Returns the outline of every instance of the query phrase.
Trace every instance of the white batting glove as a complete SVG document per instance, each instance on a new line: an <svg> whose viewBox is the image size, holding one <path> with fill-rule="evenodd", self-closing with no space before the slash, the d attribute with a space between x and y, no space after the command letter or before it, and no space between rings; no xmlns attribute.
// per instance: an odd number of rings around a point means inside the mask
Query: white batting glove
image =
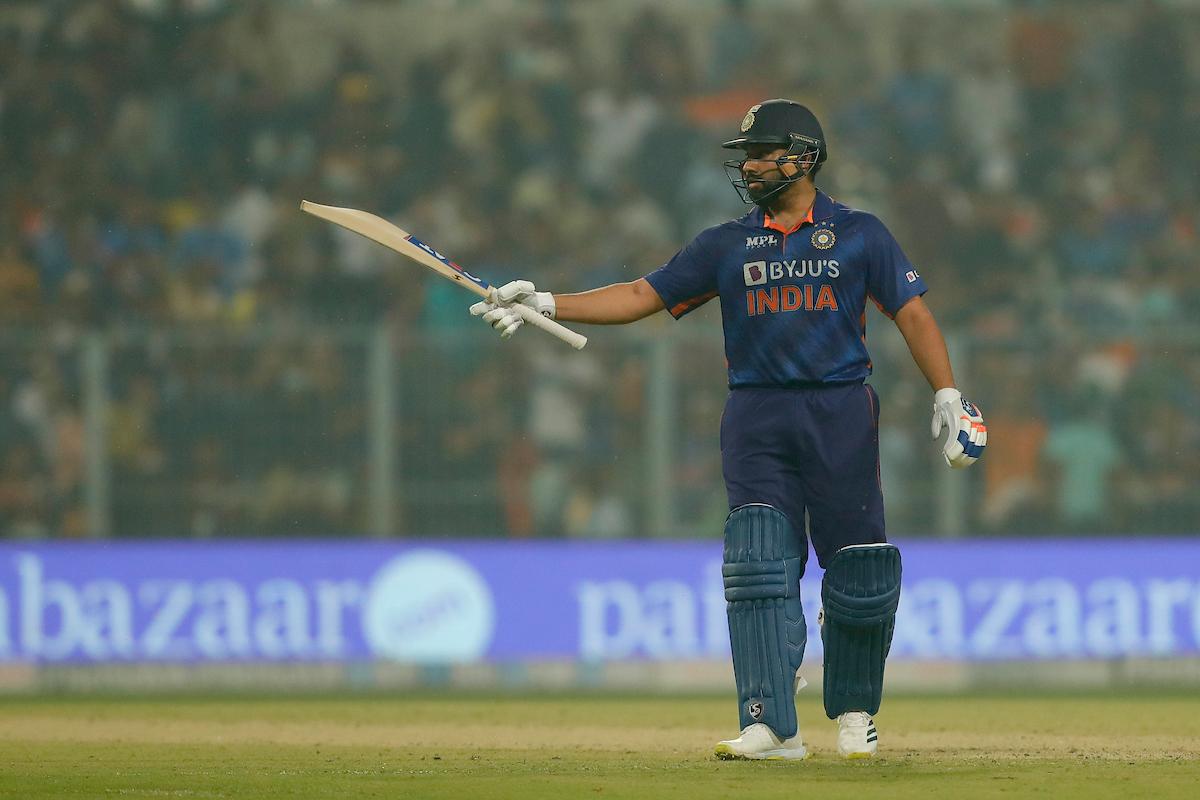
<svg viewBox="0 0 1200 800"><path fill-rule="evenodd" d="M549 292L538 292L532 282L525 280L515 280L498 288L493 288L488 299L474 304L468 309L473 316L480 316L494 328L505 339L510 338L521 326L525 320L511 307L518 303L527 306L543 316L554 319L556 310L553 295Z"/></svg>
<svg viewBox="0 0 1200 800"><path fill-rule="evenodd" d="M956 388L942 388L935 393L931 427L932 437L936 440L945 428L949 433L943 447L943 455L950 468L964 468L971 465L982 456L987 440L987 429L978 407L963 398Z"/></svg>

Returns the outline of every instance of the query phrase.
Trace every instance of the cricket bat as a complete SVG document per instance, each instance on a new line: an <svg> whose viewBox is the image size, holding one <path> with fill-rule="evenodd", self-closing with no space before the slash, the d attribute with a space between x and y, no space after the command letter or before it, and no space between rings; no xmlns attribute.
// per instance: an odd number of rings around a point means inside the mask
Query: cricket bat
<svg viewBox="0 0 1200 800"><path fill-rule="evenodd" d="M385 246L459 284L483 298L488 298L492 287L487 282L465 270L432 247L387 220L366 211L318 204L305 200L300 205L302 211L341 226ZM525 322L541 329L577 349L582 349L587 343L586 337L537 312L525 304L517 303L510 306Z"/></svg>

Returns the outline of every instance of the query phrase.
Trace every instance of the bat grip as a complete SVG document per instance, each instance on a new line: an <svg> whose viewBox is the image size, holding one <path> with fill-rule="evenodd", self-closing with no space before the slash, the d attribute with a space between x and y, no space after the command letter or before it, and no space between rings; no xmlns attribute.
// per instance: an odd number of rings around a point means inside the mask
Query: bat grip
<svg viewBox="0 0 1200 800"><path fill-rule="evenodd" d="M511 306L524 321L536 327L565 342L575 349L580 350L587 344L587 337L569 329L557 322L540 314L535 310L524 304L517 303Z"/></svg>

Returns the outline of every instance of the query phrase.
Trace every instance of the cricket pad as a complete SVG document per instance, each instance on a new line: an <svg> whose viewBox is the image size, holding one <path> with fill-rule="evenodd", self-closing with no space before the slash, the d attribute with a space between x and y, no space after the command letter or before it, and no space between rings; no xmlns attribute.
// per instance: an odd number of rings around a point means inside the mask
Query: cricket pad
<svg viewBox="0 0 1200 800"><path fill-rule="evenodd" d="M827 715L832 719L847 711L864 711L874 716L881 702L885 661L890 648L901 587L901 562L899 550L891 544L851 545L835 553L824 575L822 586L823 620L821 631L824 648L824 702Z"/></svg>
<svg viewBox="0 0 1200 800"><path fill-rule="evenodd" d="M725 524L723 575L741 729L755 723L766 723L782 740L796 735L797 721L794 697L797 671L802 659L807 637L800 596L800 579L803 571L802 544L785 515L772 506L753 504L738 507L731 512Z"/></svg>

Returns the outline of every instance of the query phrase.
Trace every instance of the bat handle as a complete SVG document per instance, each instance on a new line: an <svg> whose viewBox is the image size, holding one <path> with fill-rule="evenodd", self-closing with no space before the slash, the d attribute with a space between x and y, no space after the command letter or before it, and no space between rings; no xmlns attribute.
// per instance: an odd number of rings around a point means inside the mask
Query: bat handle
<svg viewBox="0 0 1200 800"><path fill-rule="evenodd" d="M586 337L537 312L528 306L518 303L511 306L522 318L526 322L548 333L565 342L575 349L580 351L587 343Z"/></svg>

